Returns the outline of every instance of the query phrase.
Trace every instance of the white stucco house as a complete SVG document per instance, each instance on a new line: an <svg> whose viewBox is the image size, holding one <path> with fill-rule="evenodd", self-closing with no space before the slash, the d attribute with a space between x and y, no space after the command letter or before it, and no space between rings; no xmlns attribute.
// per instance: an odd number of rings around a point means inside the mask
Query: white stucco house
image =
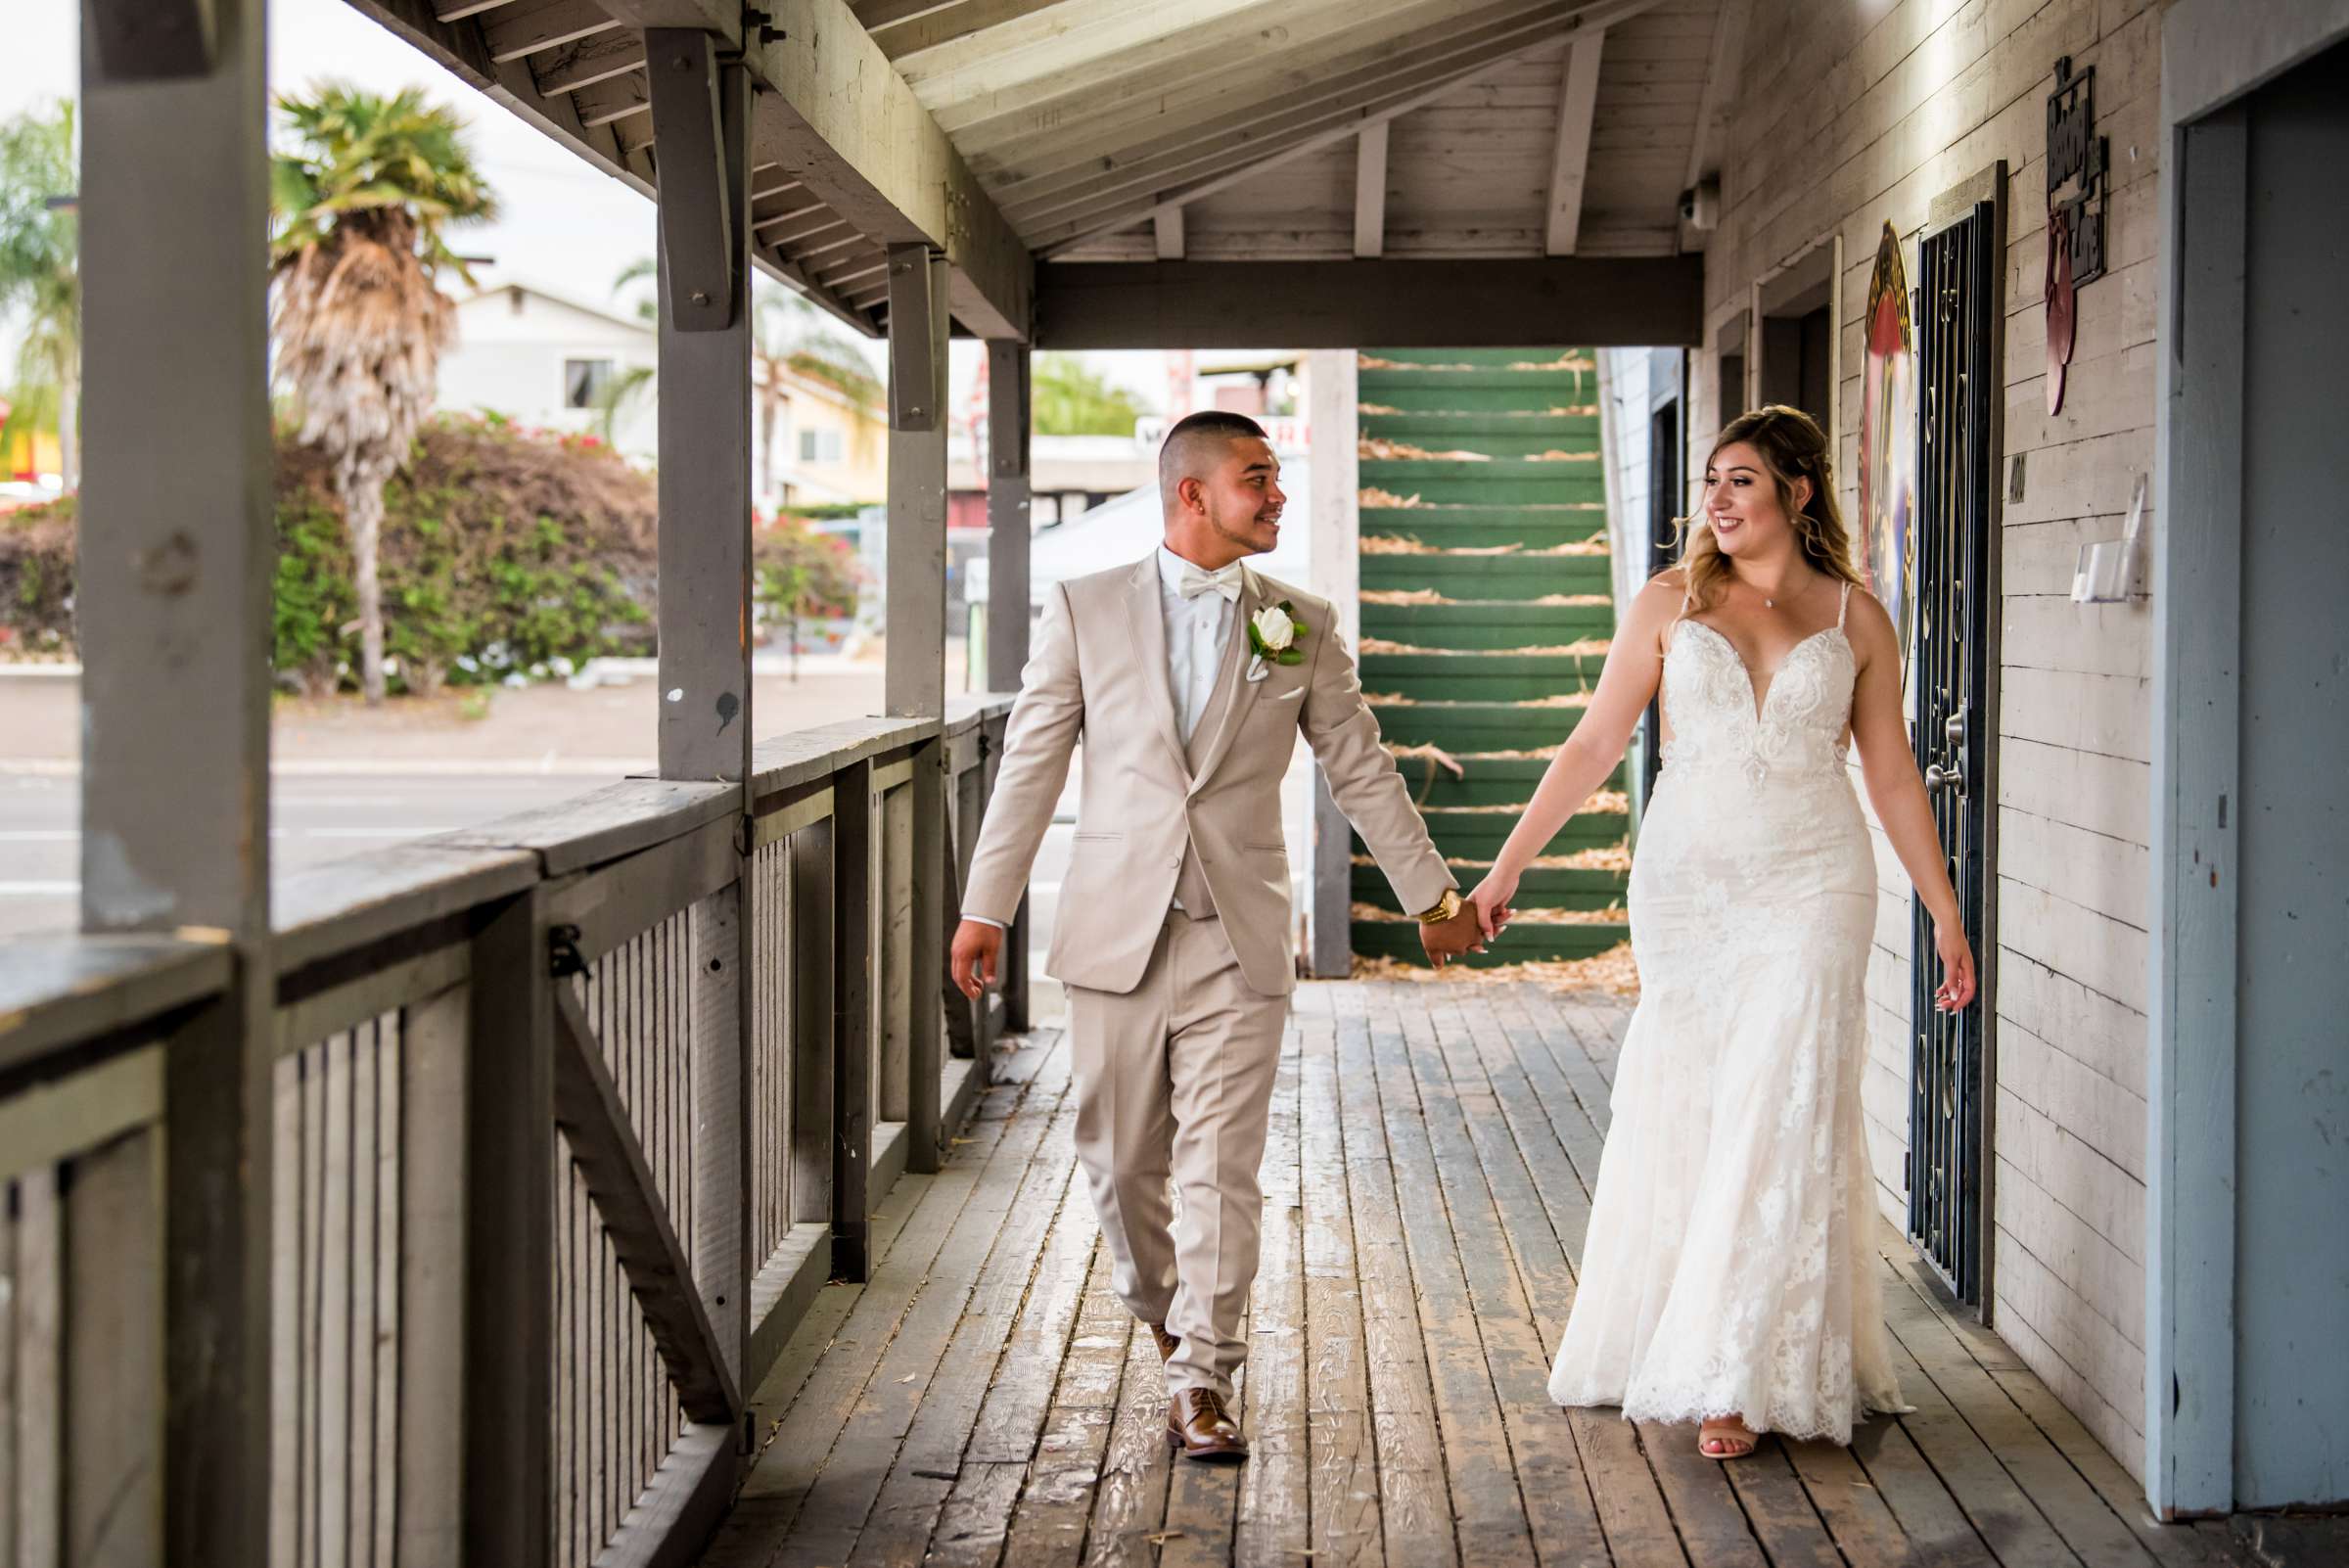
<svg viewBox="0 0 2349 1568"><path fill-rule="evenodd" d="M598 396L607 385L633 369L653 369L658 363L657 333L653 324L524 279L511 277L483 288L457 302L457 340L440 357L438 406L451 412L485 410L509 416L525 425L575 433L596 433L600 424ZM613 433L614 444L630 459L650 464L657 450L657 419L651 398L639 398L623 409Z"/></svg>

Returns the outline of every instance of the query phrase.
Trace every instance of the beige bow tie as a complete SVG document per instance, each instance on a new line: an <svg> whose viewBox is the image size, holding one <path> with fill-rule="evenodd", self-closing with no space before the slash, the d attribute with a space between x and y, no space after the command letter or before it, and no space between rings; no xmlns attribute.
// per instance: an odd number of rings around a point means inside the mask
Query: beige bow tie
<svg viewBox="0 0 2349 1568"><path fill-rule="evenodd" d="M1228 602L1236 602L1242 589L1241 563L1234 562L1213 573L1206 572L1187 562L1179 585L1179 593L1187 600L1209 592L1219 593Z"/></svg>

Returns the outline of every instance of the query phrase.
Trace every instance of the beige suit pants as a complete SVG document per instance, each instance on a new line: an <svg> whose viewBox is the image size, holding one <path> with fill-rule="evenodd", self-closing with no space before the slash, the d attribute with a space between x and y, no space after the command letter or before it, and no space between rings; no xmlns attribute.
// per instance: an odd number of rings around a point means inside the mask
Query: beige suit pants
<svg viewBox="0 0 2349 1568"><path fill-rule="evenodd" d="M1221 922L1170 909L1138 987L1125 994L1069 987L1074 1074L1078 1098L1076 1144L1112 1260L1114 1287L1138 1319L1164 1323L1182 1343L1167 1366L1170 1394L1195 1388L1231 1396L1231 1376L1246 1356L1240 1325L1259 1264L1262 1195L1259 1177L1288 997L1260 993L1247 984ZM1179 1197L1178 1217L1170 1202L1170 1181Z"/></svg>

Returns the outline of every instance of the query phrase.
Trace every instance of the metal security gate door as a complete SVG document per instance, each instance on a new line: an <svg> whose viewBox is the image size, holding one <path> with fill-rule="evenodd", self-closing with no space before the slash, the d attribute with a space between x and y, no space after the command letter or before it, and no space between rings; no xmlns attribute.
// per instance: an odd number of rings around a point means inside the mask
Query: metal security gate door
<svg viewBox="0 0 2349 1568"><path fill-rule="evenodd" d="M1989 805L1987 682L1994 629L1989 592L1995 479L1999 241L1996 206L1984 202L1921 241L1920 343L1921 435L1915 548L1914 744L1967 931L1981 966ZM1987 1233L1985 997L1955 1014L1936 1011L1932 999L1941 978L1931 916L1920 902L1913 904L1909 1231L1962 1302L1981 1305Z"/></svg>

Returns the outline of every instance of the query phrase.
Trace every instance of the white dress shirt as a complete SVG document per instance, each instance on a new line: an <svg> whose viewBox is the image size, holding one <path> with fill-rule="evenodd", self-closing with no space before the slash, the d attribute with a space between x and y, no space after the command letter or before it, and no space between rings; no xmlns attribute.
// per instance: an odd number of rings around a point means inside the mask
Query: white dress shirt
<svg viewBox="0 0 2349 1568"><path fill-rule="evenodd" d="M1186 573L1205 573L1162 545L1156 550L1170 681L1180 738L1187 747L1205 714L1217 680L1225 639L1233 623L1234 601L1218 592L1204 592L1186 599L1180 590ZM1227 570L1236 592L1239 569L1236 563Z"/></svg>
<svg viewBox="0 0 2349 1568"><path fill-rule="evenodd" d="M1155 553L1159 571L1161 607L1172 692L1179 735L1187 747L1205 714L1217 681L1226 637L1232 633L1237 596L1227 599L1221 592L1208 591L1186 598L1180 590L1186 573L1206 573L1160 544ZM1236 562L1225 570L1236 586L1240 568ZM1000 927L1002 923L973 915L966 918Z"/></svg>

